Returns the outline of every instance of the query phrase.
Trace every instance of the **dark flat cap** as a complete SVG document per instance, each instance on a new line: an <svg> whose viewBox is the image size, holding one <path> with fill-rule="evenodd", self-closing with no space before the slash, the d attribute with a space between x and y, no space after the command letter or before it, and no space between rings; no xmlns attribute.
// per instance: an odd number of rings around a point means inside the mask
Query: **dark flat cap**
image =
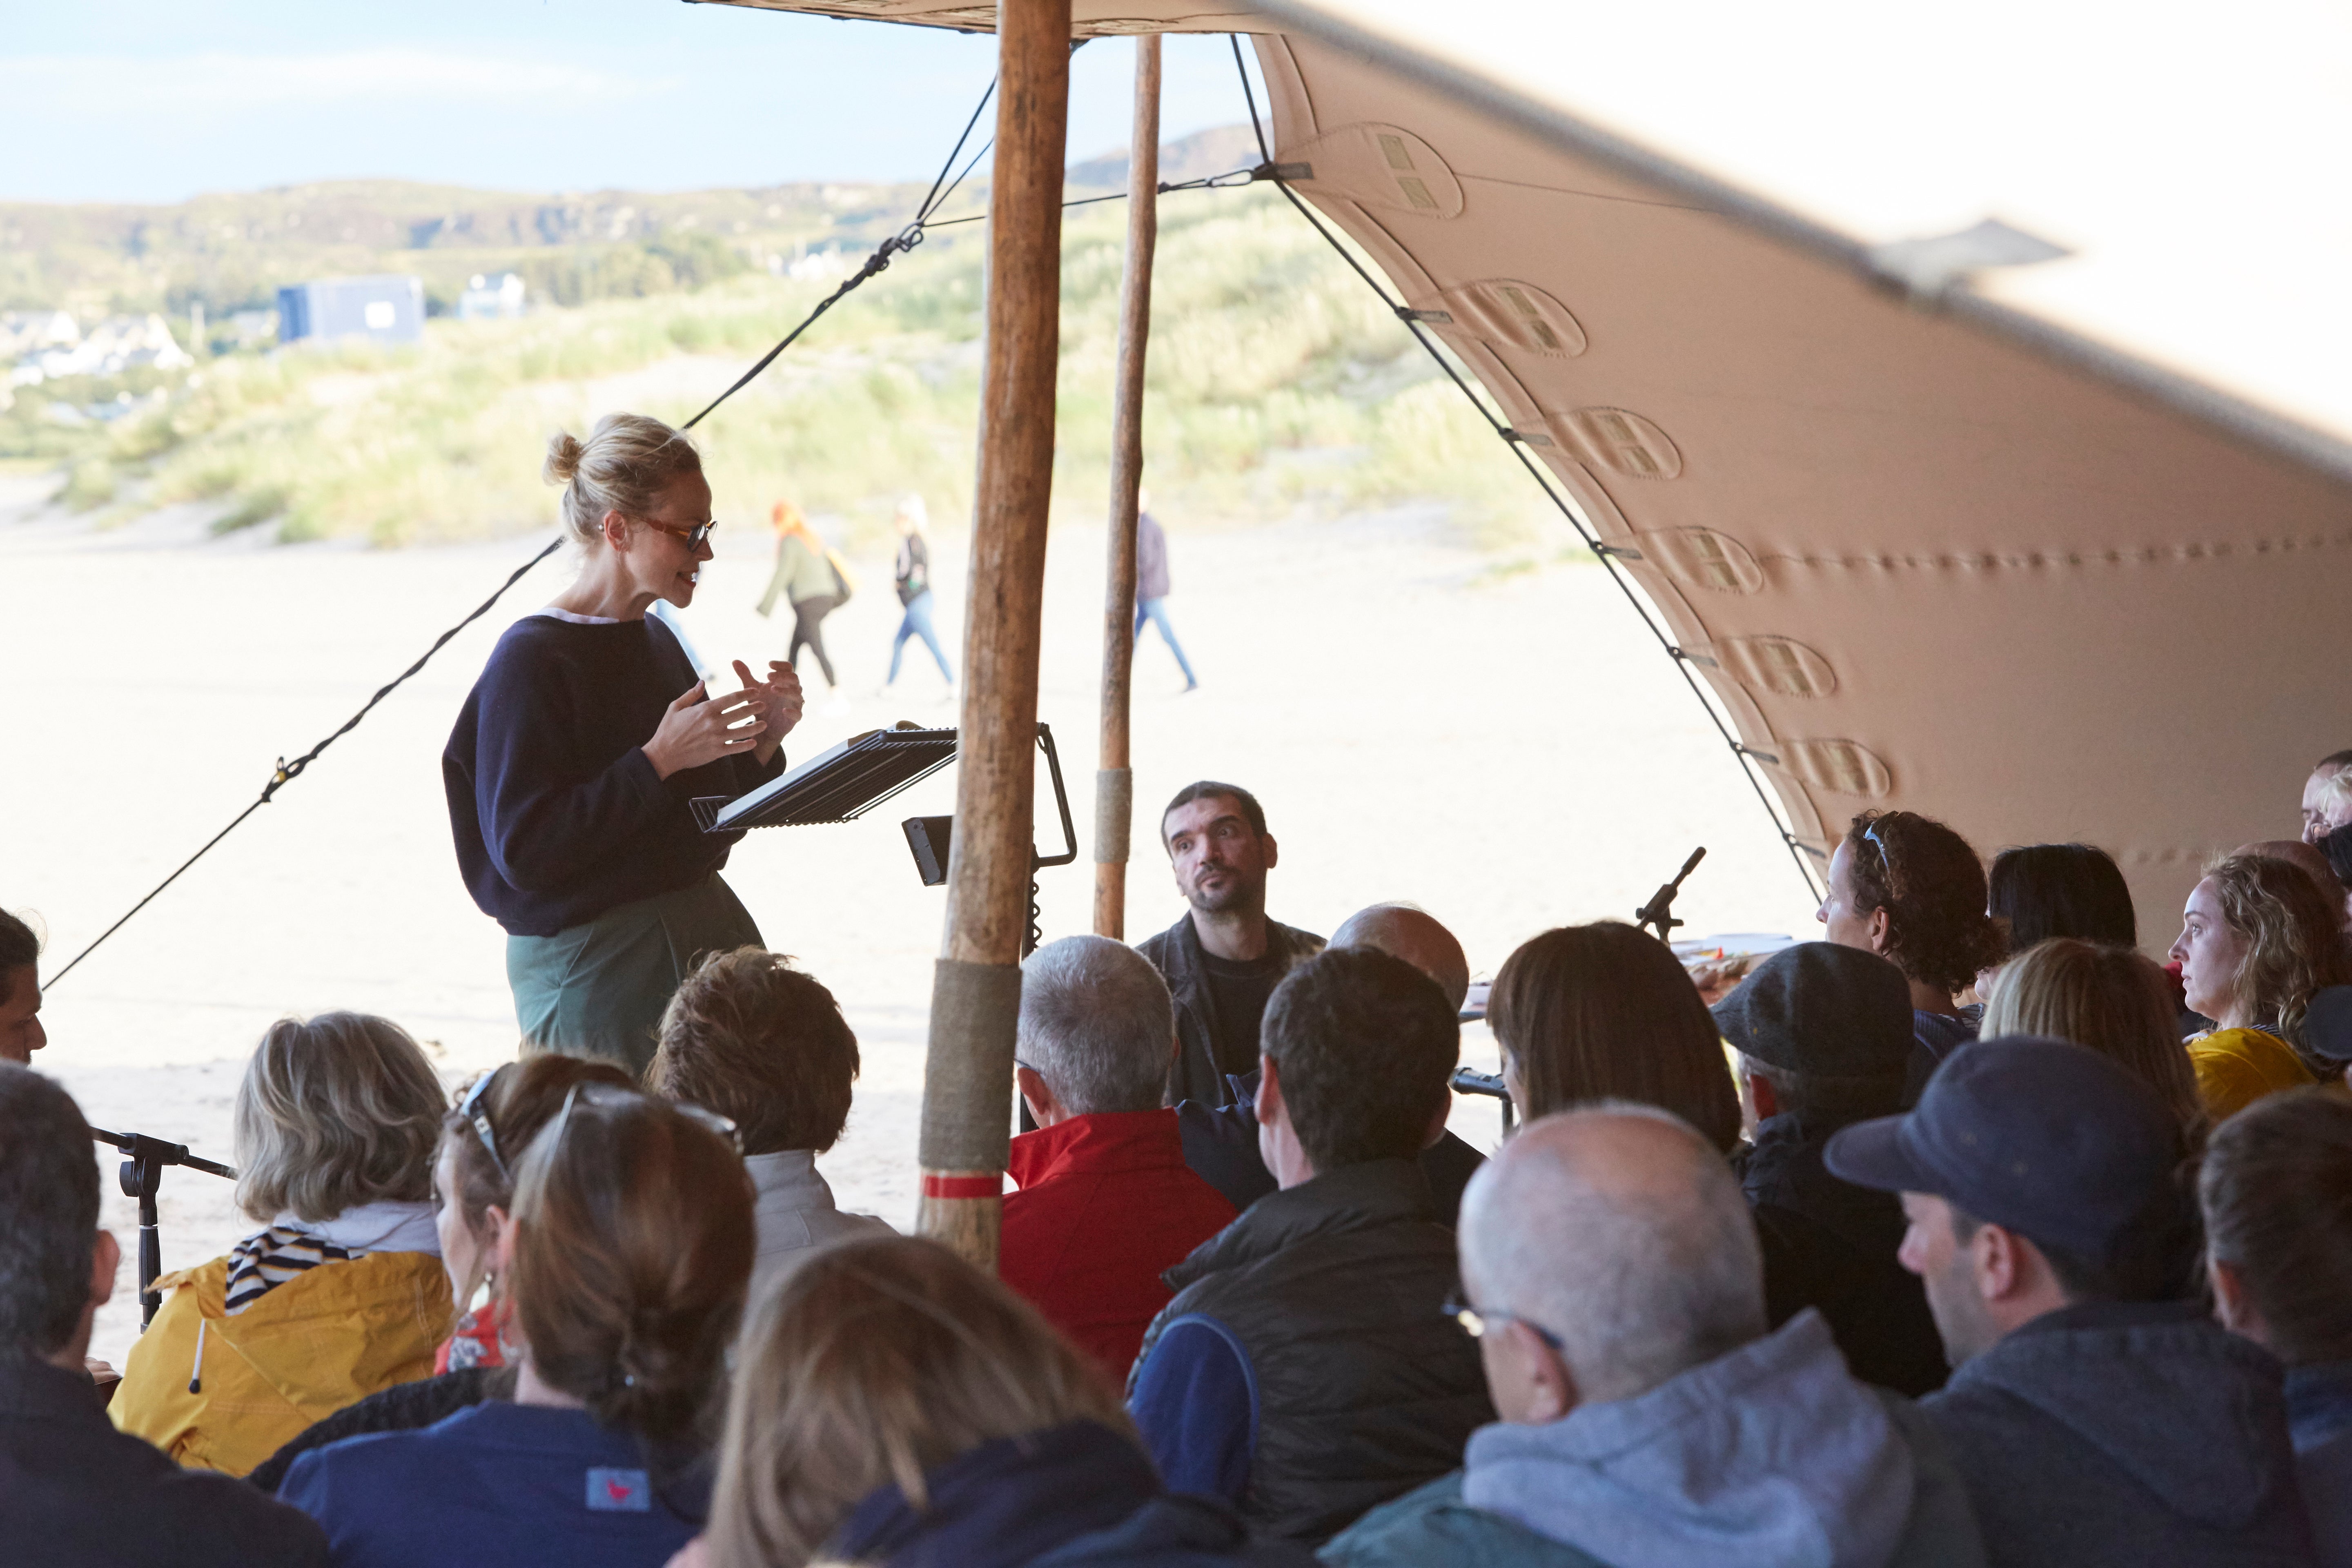
<svg viewBox="0 0 2352 1568"><path fill-rule="evenodd" d="M1898 967L1874 953L1822 941L1791 945L1767 959L1710 1011L1725 1038L1745 1056L1775 1068L1811 1077L1846 1079L1902 1079L1913 1048L1914 1019L1909 984Z"/></svg>
<svg viewBox="0 0 2352 1568"><path fill-rule="evenodd" d="M1973 1217L2019 1233L2037 1244L2102 1258L2170 1197L2180 1152L2179 1129L2152 1089L2110 1058L2075 1044L2026 1036L1965 1044L1940 1065L1912 1112L1853 1124L1832 1135L1824 1152L1830 1172L1860 1186L1937 1194Z"/></svg>

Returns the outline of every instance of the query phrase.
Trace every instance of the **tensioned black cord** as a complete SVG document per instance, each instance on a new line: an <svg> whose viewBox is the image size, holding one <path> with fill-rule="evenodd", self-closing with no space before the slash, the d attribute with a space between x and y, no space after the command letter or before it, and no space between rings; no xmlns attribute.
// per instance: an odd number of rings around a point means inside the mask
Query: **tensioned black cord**
<svg viewBox="0 0 2352 1568"><path fill-rule="evenodd" d="M281 757L261 794L200 848L50 977L43 991L50 989L264 805L269 804L279 788L299 776L330 745L358 726L379 703L417 673L456 636L489 611L520 579L559 550L565 541L561 536L515 570L480 605L443 633L405 670L382 687L344 723L291 763ZM932 215L948 200L989 148L986 143L956 173L956 163L997 88L992 80L910 223L882 244L857 272L847 279L730 386L680 427L691 429L762 372L834 304L888 266L892 258L919 245Z"/></svg>
<svg viewBox="0 0 2352 1568"><path fill-rule="evenodd" d="M1753 752L1738 740L1690 669L1689 655L1675 642L1636 591L1612 549L1601 541L1554 483L1550 475L1527 454L1524 437L1492 412L1423 327L1422 314L1396 300L1277 173L1244 61L1238 35L1228 35L1253 128L1264 162L1255 174L1271 182L1411 332L1500 438L1603 566L1643 624L1671 659L1737 761L1790 855L1812 897L1822 892L1801 844L1786 823L1757 772Z"/></svg>
<svg viewBox="0 0 2352 1568"><path fill-rule="evenodd" d="M1180 182L1162 182L1156 186L1158 194L1166 195L1196 190L1234 188L1273 177L1267 166L1231 171L1215 175ZM1061 204L1064 209L1103 202L1129 199L1129 193L1122 191L1100 195L1066 201ZM927 226L933 228L984 221L990 215L980 213L954 219L935 220Z"/></svg>
<svg viewBox="0 0 2352 1568"><path fill-rule="evenodd" d="M914 217L905 227L883 242L856 272L853 273L732 384L680 427L690 429L761 373L787 348L837 301L889 266L894 255L910 251L921 242L932 215L951 195L993 142L984 143L950 182L949 176L997 86L992 79Z"/></svg>

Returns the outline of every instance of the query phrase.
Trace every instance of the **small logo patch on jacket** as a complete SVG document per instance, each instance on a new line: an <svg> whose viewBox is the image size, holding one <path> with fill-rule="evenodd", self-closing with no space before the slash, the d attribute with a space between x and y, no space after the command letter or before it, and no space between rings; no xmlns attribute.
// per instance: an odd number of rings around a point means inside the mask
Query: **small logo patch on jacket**
<svg viewBox="0 0 2352 1568"><path fill-rule="evenodd" d="M644 1470L592 1467L586 1473L586 1505L589 1510L602 1511L651 1511L651 1496L647 1474Z"/></svg>

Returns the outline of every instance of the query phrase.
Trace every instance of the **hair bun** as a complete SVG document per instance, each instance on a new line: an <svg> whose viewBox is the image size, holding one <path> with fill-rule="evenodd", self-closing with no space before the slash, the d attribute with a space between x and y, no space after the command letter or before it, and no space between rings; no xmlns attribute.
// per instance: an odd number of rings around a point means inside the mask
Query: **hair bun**
<svg viewBox="0 0 2352 1568"><path fill-rule="evenodd" d="M567 485L578 471L584 454L583 445L569 432L560 432L550 440L543 469L543 477L546 482L556 485Z"/></svg>

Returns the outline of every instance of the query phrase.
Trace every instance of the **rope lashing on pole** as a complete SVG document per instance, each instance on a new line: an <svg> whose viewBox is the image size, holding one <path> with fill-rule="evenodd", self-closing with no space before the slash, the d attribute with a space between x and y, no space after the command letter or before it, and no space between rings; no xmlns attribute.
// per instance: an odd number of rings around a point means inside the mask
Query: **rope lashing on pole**
<svg viewBox="0 0 2352 1568"><path fill-rule="evenodd" d="M454 637L488 612L518 581L561 549L564 542L561 535L514 571L481 605L444 632L404 671L376 690L349 720L291 763L281 756L258 796L51 977L42 990L48 991L262 806L271 803L278 790L299 776L335 742L357 727L380 702L415 676ZM887 268L892 258L919 246L933 217L993 143L986 142L958 170L956 165L997 88L992 79L931 184L913 220L881 244L860 269L840 284L740 378L680 427L690 430L762 373L813 324L844 297Z"/></svg>
<svg viewBox="0 0 2352 1568"><path fill-rule="evenodd" d="M1424 315L1396 300L1289 185L1296 166L1276 164L1257 108L1237 35L1228 35L1262 161L1252 177L1269 180L1415 338L1522 466L1596 558L1600 560L1641 621L1667 655L1729 750L1797 867L1811 898L1823 894L1802 843L1790 829L1757 772L1752 751L1738 740L1690 669L1691 654L1677 645L1637 592L1619 558L1621 552L1602 542L1549 474L1527 454L1525 437L1489 409L1424 327Z"/></svg>

